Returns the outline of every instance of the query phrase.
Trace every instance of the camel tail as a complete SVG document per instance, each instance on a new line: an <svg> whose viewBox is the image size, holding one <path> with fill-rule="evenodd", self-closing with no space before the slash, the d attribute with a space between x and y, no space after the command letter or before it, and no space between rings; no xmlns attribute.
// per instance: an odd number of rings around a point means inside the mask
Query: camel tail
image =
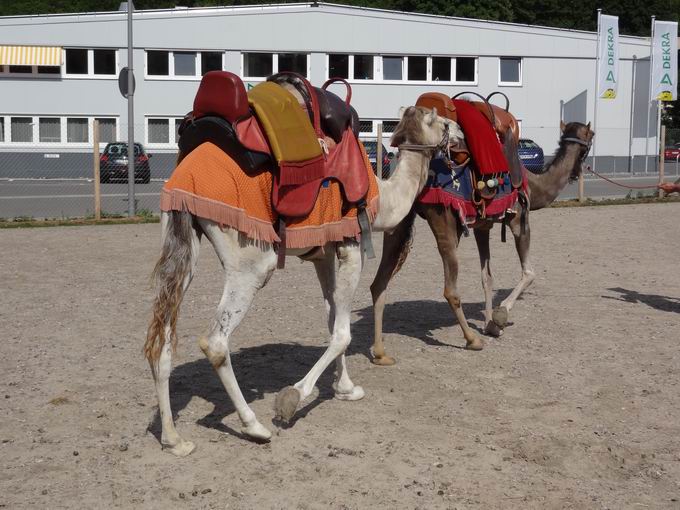
<svg viewBox="0 0 680 510"><path fill-rule="evenodd" d="M192 268L193 248L193 217L188 211L172 211L168 213L168 221L165 222L161 255L153 270L151 278L156 292L153 307L153 314L148 328L146 340L143 350L145 356L153 368L157 365L161 352L166 342L170 340L174 352L177 342L176 325L185 287L185 281L189 276Z"/></svg>
<svg viewBox="0 0 680 510"><path fill-rule="evenodd" d="M402 221L400 228L405 234L401 250L398 257L397 263L393 272L392 276L396 275L399 272L406 260L413 244L415 228L415 209L414 206Z"/></svg>

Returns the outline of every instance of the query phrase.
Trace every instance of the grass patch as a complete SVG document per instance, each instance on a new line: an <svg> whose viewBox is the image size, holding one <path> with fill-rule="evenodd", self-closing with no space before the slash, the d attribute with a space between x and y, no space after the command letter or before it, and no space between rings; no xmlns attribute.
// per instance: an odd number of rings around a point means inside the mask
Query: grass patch
<svg viewBox="0 0 680 510"><path fill-rule="evenodd" d="M622 205L640 204L661 203L667 203L680 202L680 196L670 196L661 198L655 195L642 195L632 196L629 192L629 196L622 198L616 198L595 200L587 198L584 202L579 202L578 199L572 199L553 202L549 207L554 208L583 207L599 206Z"/></svg>
<svg viewBox="0 0 680 510"><path fill-rule="evenodd" d="M158 223L160 220L159 216L154 215L150 212L130 218L122 215L114 214L109 215L102 213L102 220L97 220L92 216L81 218L44 219L40 220L31 218L20 217L10 220L4 219L0 220L0 229L19 228L35 228L48 227L71 226L104 225L131 224Z"/></svg>

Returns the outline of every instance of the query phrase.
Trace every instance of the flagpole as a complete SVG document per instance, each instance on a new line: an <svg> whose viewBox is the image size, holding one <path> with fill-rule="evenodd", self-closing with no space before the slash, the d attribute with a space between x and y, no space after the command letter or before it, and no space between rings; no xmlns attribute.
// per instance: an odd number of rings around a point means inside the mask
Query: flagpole
<svg viewBox="0 0 680 510"><path fill-rule="evenodd" d="M655 14L651 18L651 27L650 48L649 71L649 87L648 94L646 132L645 157L645 174L649 173L648 172L649 148L649 143L650 115L652 99L652 88L653 82L652 78L653 70L653 48L654 36Z"/></svg>
<svg viewBox="0 0 680 510"><path fill-rule="evenodd" d="M597 8L597 33L596 56L596 69L595 78L594 101L594 106L593 129L596 134L598 132L597 123L597 119L599 96L599 85L600 63L600 41L601 19L602 8ZM592 170L596 172L596 141L594 136L592 144Z"/></svg>

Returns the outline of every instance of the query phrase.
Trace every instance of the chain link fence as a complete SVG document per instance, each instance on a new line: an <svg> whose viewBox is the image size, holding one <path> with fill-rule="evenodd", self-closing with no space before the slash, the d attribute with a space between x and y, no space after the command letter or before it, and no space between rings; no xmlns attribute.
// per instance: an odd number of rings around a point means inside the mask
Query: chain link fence
<svg viewBox="0 0 680 510"><path fill-rule="evenodd" d="M83 218L94 217L96 213L95 159L100 165L99 205L101 217L127 216L129 207L127 173L127 125L114 118L96 117L78 118L74 117L0 116L0 220ZM178 118L151 119L133 127L139 144L135 157L137 171L134 188L135 211L141 215L158 214L160 190L175 168ZM381 168L381 178L389 178L396 165L396 150L388 144L398 120L360 120L360 134L374 169ZM597 172L622 175L629 174L654 176L658 169L659 158L655 156L644 157L644 140L635 139L632 156L597 156L596 166ZM680 175L680 157L665 157L665 175L670 179ZM668 129L666 133L666 148L680 148L680 130ZM598 140L607 137L628 137L627 129L598 129ZM99 127L98 152L95 148L95 120ZM531 129L524 125L523 136L531 136ZM657 150L650 140L650 154ZM593 165L592 154L585 163ZM550 161L551 154L546 153L546 163Z"/></svg>

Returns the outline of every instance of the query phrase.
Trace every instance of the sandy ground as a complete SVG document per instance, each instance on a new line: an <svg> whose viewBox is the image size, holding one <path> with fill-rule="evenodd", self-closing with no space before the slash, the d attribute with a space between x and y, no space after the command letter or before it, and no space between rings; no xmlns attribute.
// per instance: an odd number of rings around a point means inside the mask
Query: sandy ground
<svg viewBox="0 0 680 510"><path fill-rule="evenodd" d="M234 364L242 389L261 421L276 432L270 444L253 444L239 435L239 419L213 371L196 345L196 337L206 329L221 291L217 258L205 243L197 275L185 301L179 328L181 341L170 386L179 432L199 446L192 455L181 460L161 451L152 379L141 351L151 300L148 275L158 253L159 225L0 230L2 290L0 294L0 508L334 508L458 508L680 508L680 275L680 204L670 204L545 210L532 215L536 282L514 308L506 334L478 353L465 351L462 335L442 297L442 269L430 231L419 219L416 243L405 268L391 286L386 315L387 346L399 363L391 368L374 366L367 359L373 325L368 287L378 263L370 260L355 300L349 361L351 377L366 389L366 398L356 403L333 400L330 372L320 378L318 391L291 428L278 430L272 425L274 396L279 389L300 379L321 353L326 337L323 306L312 266L290 259L286 270L275 274L234 337ZM474 240L462 240L460 285L469 322L480 329L482 295ZM497 228L492 246L498 295L505 296L518 279L519 268L512 242L502 246Z"/></svg>

